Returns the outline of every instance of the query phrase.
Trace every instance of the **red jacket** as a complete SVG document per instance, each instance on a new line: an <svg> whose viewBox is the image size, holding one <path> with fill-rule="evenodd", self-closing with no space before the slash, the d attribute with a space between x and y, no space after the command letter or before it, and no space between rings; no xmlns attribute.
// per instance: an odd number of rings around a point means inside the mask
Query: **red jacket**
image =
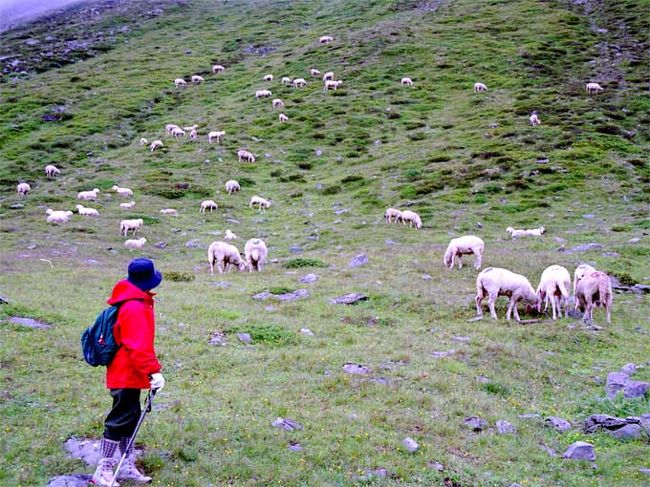
<svg viewBox="0 0 650 487"><path fill-rule="evenodd" d="M114 358L107 367L106 384L109 389L124 388L146 389L150 387L149 374L160 372L161 366L156 357L154 346L155 330L153 293L143 291L128 281L123 279L115 285L111 296L108 300L108 304L112 305L123 302L119 309L118 316L114 329L114 335L116 342L120 346Z"/></svg>

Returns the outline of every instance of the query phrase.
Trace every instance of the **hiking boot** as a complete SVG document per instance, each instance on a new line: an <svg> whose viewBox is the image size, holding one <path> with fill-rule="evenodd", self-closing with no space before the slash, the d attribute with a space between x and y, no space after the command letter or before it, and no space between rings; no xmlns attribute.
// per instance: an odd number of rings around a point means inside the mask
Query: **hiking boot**
<svg viewBox="0 0 650 487"><path fill-rule="evenodd" d="M136 466L132 457L131 458L127 457L123 463L121 468L117 475L117 479L122 480L127 480L139 483L148 483L152 481L152 477L147 476L140 472Z"/></svg>
<svg viewBox="0 0 650 487"><path fill-rule="evenodd" d="M114 480L113 469L115 465L115 461L110 458L102 458L99 462L95 472L90 482L95 485L99 487L119 487L119 483Z"/></svg>

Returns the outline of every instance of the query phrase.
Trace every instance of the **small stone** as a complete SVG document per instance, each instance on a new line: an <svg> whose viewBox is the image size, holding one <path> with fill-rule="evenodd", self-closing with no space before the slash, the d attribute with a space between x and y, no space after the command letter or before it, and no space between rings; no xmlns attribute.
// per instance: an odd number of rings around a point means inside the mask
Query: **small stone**
<svg viewBox="0 0 650 487"><path fill-rule="evenodd" d="M365 254L360 254L351 259L349 263L348 262L348 267L353 268L359 267L364 265L368 263L369 259L367 255Z"/></svg>
<svg viewBox="0 0 650 487"><path fill-rule="evenodd" d="M37 248L36 244L31 244L27 246L28 251L29 250L33 250Z"/></svg>
<svg viewBox="0 0 650 487"><path fill-rule="evenodd" d="M490 379L487 377L483 375L478 375L480 376L475 377L475 380L480 383L484 383L485 384L490 382Z"/></svg>
<svg viewBox="0 0 650 487"><path fill-rule="evenodd" d="M166 242L162 241L161 241L153 244L153 247L157 248L162 249L166 248L168 244Z"/></svg>
<svg viewBox="0 0 650 487"><path fill-rule="evenodd" d="M298 452L303 450L303 448L300 444L300 443L294 441L290 441L288 447L289 450L291 451Z"/></svg>
<svg viewBox="0 0 650 487"><path fill-rule="evenodd" d="M10 209L23 209L24 207L24 205L19 203L16 203L9 206Z"/></svg>
<svg viewBox="0 0 650 487"><path fill-rule="evenodd" d="M475 432L480 432L487 428L488 424L487 421L476 416L465 417L464 424Z"/></svg>
<svg viewBox="0 0 650 487"><path fill-rule="evenodd" d="M431 355L435 358L441 358L448 357L456 353L456 349L449 349L451 350L443 351L433 351Z"/></svg>
<svg viewBox="0 0 650 487"><path fill-rule="evenodd" d="M619 252L609 251L607 252L603 252L601 255L605 257L610 257L615 258L620 256Z"/></svg>
<svg viewBox="0 0 650 487"><path fill-rule="evenodd" d="M313 337L314 335L314 333L308 328L301 328L300 330L300 334L307 336Z"/></svg>
<svg viewBox="0 0 650 487"><path fill-rule="evenodd" d="M251 344L253 340L252 339L251 335L248 333L237 333L237 337L242 343L247 344Z"/></svg>
<svg viewBox="0 0 650 487"><path fill-rule="evenodd" d="M427 462L427 467L435 470L439 472L442 472L444 469L444 465L439 462L434 461L432 462Z"/></svg>
<svg viewBox="0 0 650 487"><path fill-rule="evenodd" d="M313 283L319 280L320 278L321 277L315 274L307 274L299 279L299 282L304 283Z"/></svg>
<svg viewBox="0 0 650 487"><path fill-rule="evenodd" d="M521 419L537 419L541 418L541 415L538 413L523 413L525 414L520 414L518 417Z"/></svg>
<svg viewBox="0 0 650 487"><path fill-rule="evenodd" d="M341 209L334 211L334 214L339 215L343 214L348 212L350 210L343 208L345 209Z"/></svg>
<svg viewBox="0 0 650 487"><path fill-rule="evenodd" d="M303 426L295 421L291 419L279 417L272 422L272 426L276 428L280 428L289 431L302 430Z"/></svg>
<svg viewBox="0 0 650 487"><path fill-rule="evenodd" d="M613 437L620 440L640 439L643 433L643 430L639 424L627 424L621 428L611 431L607 432Z"/></svg>
<svg viewBox="0 0 650 487"><path fill-rule="evenodd" d="M607 397L610 399L614 398L618 393L624 389L626 385L629 380L629 376L627 374L618 372L610 372L607 377L606 388L605 386Z"/></svg>
<svg viewBox="0 0 650 487"><path fill-rule="evenodd" d="M231 287L231 283L227 281L219 281L209 284L214 287L218 287L226 289Z"/></svg>
<svg viewBox="0 0 650 487"><path fill-rule="evenodd" d="M284 302L289 302L308 297L310 294L308 290L304 289L299 289L292 292L275 295L274 298L279 301Z"/></svg>
<svg viewBox="0 0 650 487"><path fill-rule="evenodd" d="M304 251L302 247L298 246L292 246L290 247L289 248L289 252L293 254L298 254L303 252Z"/></svg>
<svg viewBox="0 0 650 487"><path fill-rule="evenodd" d="M543 444L539 444L540 448L547 453L552 457L557 457L557 452L553 449Z"/></svg>
<svg viewBox="0 0 650 487"><path fill-rule="evenodd" d="M391 246L396 245L396 242L391 239L386 239L385 242L385 244Z"/></svg>
<svg viewBox="0 0 650 487"><path fill-rule="evenodd" d="M406 449L409 453L413 453L417 451L419 448L419 446L417 442L411 438L409 437L408 437L404 439L402 443Z"/></svg>
<svg viewBox="0 0 650 487"><path fill-rule="evenodd" d="M621 368L620 372L625 374L629 376L634 374L636 371L637 366L633 363L628 363Z"/></svg>
<svg viewBox="0 0 650 487"><path fill-rule="evenodd" d="M277 308L276 307L272 305L269 305L264 307L264 310L268 312L272 312L276 311Z"/></svg>
<svg viewBox="0 0 650 487"><path fill-rule="evenodd" d="M596 243L589 243L587 244L582 244L565 250L567 254L568 253L572 253L585 252L590 251L603 250L603 245Z"/></svg>
<svg viewBox="0 0 650 487"><path fill-rule="evenodd" d="M217 331L212 333L211 337L208 342L209 345L218 346L226 346L227 344L226 336L223 332L219 331Z"/></svg>
<svg viewBox="0 0 650 487"><path fill-rule="evenodd" d="M564 419L559 417L552 416L545 419L544 425L552 428L560 432L564 432L572 428L572 426L570 422Z"/></svg>
<svg viewBox="0 0 650 487"><path fill-rule="evenodd" d="M628 399L641 397L645 396L650 388L650 383L646 382L636 381L630 381L625 384L624 391L624 397Z"/></svg>
<svg viewBox="0 0 650 487"><path fill-rule="evenodd" d="M363 365L354 363L347 363L342 366L345 373L356 375L365 375L369 374L370 370L368 366Z"/></svg>
<svg viewBox="0 0 650 487"><path fill-rule="evenodd" d="M424 274L421 276L422 280L423 280L427 281L432 280L432 276L431 276L428 274Z"/></svg>
<svg viewBox="0 0 650 487"><path fill-rule="evenodd" d="M576 441L568 447L568 448L562 457L566 459L579 460L595 461L596 458L595 453L594 446L588 443L580 441Z"/></svg>
<svg viewBox="0 0 650 487"><path fill-rule="evenodd" d="M56 476L50 479L46 487L87 487L89 483L93 476L86 474L73 474L69 475Z"/></svg>
<svg viewBox="0 0 650 487"><path fill-rule="evenodd" d="M316 149L315 151L315 155L317 156L321 156L323 153L324 152L320 149Z"/></svg>
<svg viewBox="0 0 650 487"><path fill-rule="evenodd" d="M48 329L52 327L52 325L31 318L17 317L11 317L7 320L12 323L24 326L28 328L37 329Z"/></svg>
<svg viewBox="0 0 650 487"><path fill-rule="evenodd" d="M368 296L360 293L347 293L349 294L342 295L338 297L329 300L330 304L338 304L351 305L368 299Z"/></svg>
<svg viewBox="0 0 650 487"><path fill-rule="evenodd" d="M554 239L556 242L561 244L566 243L566 239L559 237L554 237Z"/></svg>
<svg viewBox="0 0 650 487"><path fill-rule="evenodd" d="M650 468L643 468L639 469L639 472L646 475L650 476Z"/></svg>
<svg viewBox="0 0 650 487"><path fill-rule="evenodd" d="M205 246L201 243L201 241L197 239L193 239L189 241L184 245L188 248L194 248L201 249Z"/></svg>
<svg viewBox="0 0 650 487"><path fill-rule="evenodd" d="M252 297L255 300L265 300L270 298L274 296L273 295L271 292L267 291L263 291L257 294Z"/></svg>
<svg viewBox="0 0 650 487"><path fill-rule="evenodd" d="M509 422L505 420L497 420L496 422L497 434L503 435L506 434L515 434L516 432L516 428Z"/></svg>
<svg viewBox="0 0 650 487"><path fill-rule="evenodd" d="M583 214L582 217L586 219L594 219L595 217L595 215L593 214Z"/></svg>
<svg viewBox="0 0 650 487"><path fill-rule="evenodd" d="M466 343L470 342L470 337L464 336L452 336L452 340L458 342Z"/></svg>
<svg viewBox="0 0 650 487"><path fill-rule="evenodd" d="M640 238L636 237L633 238L629 240L628 239L628 243L632 244L636 244L636 243L640 242Z"/></svg>

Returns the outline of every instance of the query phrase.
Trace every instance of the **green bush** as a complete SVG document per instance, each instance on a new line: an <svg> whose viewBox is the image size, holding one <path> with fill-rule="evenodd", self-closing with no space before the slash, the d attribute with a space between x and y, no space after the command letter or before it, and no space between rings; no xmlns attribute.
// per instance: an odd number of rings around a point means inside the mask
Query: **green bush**
<svg viewBox="0 0 650 487"><path fill-rule="evenodd" d="M292 345L297 343L297 339L295 334L277 325L256 325L246 324L233 326L225 330L226 334L248 333L251 337L254 344L266 344L275 346Z"/></svg>
<svg viewBox="0 0 650 487"><path fill-rule="evenodd" d="M296 258L288 260L284 263L284 267L290 269L298 268L311 267L324 268L329 266L326 263L317 259L309 258Z"/></svg>

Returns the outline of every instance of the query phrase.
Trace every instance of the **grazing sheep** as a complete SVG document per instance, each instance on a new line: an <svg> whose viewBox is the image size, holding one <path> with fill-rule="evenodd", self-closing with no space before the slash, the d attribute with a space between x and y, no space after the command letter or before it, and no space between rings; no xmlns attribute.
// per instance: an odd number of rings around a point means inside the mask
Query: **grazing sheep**
<svg viewBox="0 0 650 487"><path fill-rule="evenodd" d="M73 211L67 211L47 209L46 212L47 216L46 223L54 223L58 224L63 223L67 223L72 215L73 215Z"/></svg>
<svg viewBox="0 0 650 487"><path fill-rule="evenodd" d="M596 269L590 265L586 264L582 264L576 267L574 272L573 293L575 298L577 285L582 278L587 274L591 273L596 272ZM577 310L577 300L576 300L574 309Z"/></svg>
<svg viewBox="0 0 650 487"><path fill-rule="evenodd" d="M274 78L275 77L271 74L268 74L263 77L263 81L268 82L272 82Z"/></svg>
<svg viewBox="0 0 650 487"><path fill-rule="evenodd" d="M327 36L321 36L319 39L319 43L322 44L327 44L333 41L334 40L333 37L329 36L325 35Z"/></svg>
<svg viewBox="0 0 650 487"><path fill-rule="evenodd" d="M236 234L235 234L229 229L227 229L224 236L224 239L230 241L238 238Z"/></svg>
<svg viewBox="0 0 650 487"><path fill-rule="evenodd" d="M185 80L182 78L176 78L174 81L174 83L177 88L183 86L184 86L187 84Z"/></svg>
<svg viewBox="0 0 650 487"><path fill-rule="evenodd" d="M458 269L462 268L462 255L468 255L475 254L475 259L474 266L476 270L480 269L484 250L484 243L482 239L475 236L469 235L456 238L451 240L444 255L443 264L451 269L453 269L455 259L457 256L458 262Z"/></svg>
<svg viewBox="0 0 650 487"><path fill-rule="evenodd" d="M249 162L254 163L256 160L255 156L250 152L246 150L242 149L239 149L237 153L239 163L240 162Z"/></svg>
<svg viewBox="0 0 650 487"><path fill-rule="evenodd" d="M212 211L217 209L218 207L217 203L212 200L205 200L201 202L199 213L205 213L207 208L208 209L209 209L211 213Z"/></svg>
<svg viewBox="0 0 650 487"><path fill-rule="evenodd" d="M31 186L27 183L22 182L24 183L19 183L16 188L17 192L20 197L26 197L31 190Z"/></svg>
<svg viewBox="0 0 650 487"><path fill-rule="evenodd" d="M327 91L332 88L335 92L339 86L342 85L343 81L339 80L335 81L329 80L325 82L324 87L324 91Z"/></svg>
<svg viewBox="0 0 650 487"><path fill-rule="evenodd" d="M198 135L196 130L192 130L189 135L190 140L196 140L198 139Z"/></svg>
<svg viewBox="0 0 650 487"><path fill-rule="evenodd" d="M593 82L589 82L591 83L587 83L585 88L587 93L590 94L596 94L604 91L604 89L600 84Z"/></svg>
<svg viewBox="0 0 650 487"><path fill-rule="evenodd" d="M393 218L396 223L400 221L402 216L402 211L398 210L394 208L390 208L386 209L384 217L385 217L387 224L389 224L393 222Z"/></svg>
<svg viewBox="0 0 650 487"><path fill-rule="evenodd" d="M323 82L334 80L334 72L330 71L331 72L326 72L323 76Z"/></svg>
<svg viewBox="0 0 650 487"><path fill-rule="evenodd" d="M416 213L410 210L402 210L401 220L405 226L408 221L410 229L413 225L417 229L422 229L422 221L420 216Z"/></svg>
<svg viewBox="0 0 650 487"><path fill-rule="evenodd" d="M307 83L305 79L303 78L297 78L293 80L292 84L294 88L301 88L307 85Z"/></svg>
<svg viewBox="0 0 650 487"><path fill-rule="evenodd" d="M212 68L212 73L215 74L222 72L225 70L225 67L221 65L213 65Z"/></svg>
<svg viewBox="0 0 650 487"><path fill-rule="evenodd" d="M321 75L321 72L317 69L314 68L310 69L310 75L313 77L317 77Z"/></svg>
<svg viewBox="0 0 650 487"><path fill-rule="evenodd" d="M145 244L148 240L144 237L143 237L139 239L129 239L124 242L124 246L129 249L140 249L144 248Z"/></svg>
<svg viewBox="0 0 650 487"><path fill-rule="evenodd" d="M235 180L230 180L225 183L225 188L227 192L227 193L232 194L232 193L240 191L241 188L239 183Z"/></svg>
<svg viewBox="0 0 650 487"><path fill-rule="evenodd" d="M278 118L280 122L287 122L289 121L289 117L283 113L280 113Z"/></svg>
<svg viewBox="0 0 650 487"><path fill-rule="evenodd" d="M272 100L272 107L275 108L280 108L284 106L284 102L280 99L278 98Z"/></svg>
<svg viewBox="0 0 650 487"><path fill-rule="evenodd" d="M165 209L161 209L160 212L161 214L166 215L177 217L178 215L178 213L176 209L167 208Z"/></svg>
<svg viewBox="0 0 650 487"><path fill-rule="evenodd" d="M223 137L224 137L226 132L224 131L212 131L208 133L208 142L211 143L215 138L218 143L223 141Z"/></svg>
<svg viewBox="0 0 650 487"><path fill-rule="evenodd" d="M131 209L135 207L135 201L129 201L131 202L120 203L120 208L125 209Z"/></svg>
<svg viewBox="0 0 650 487"><path fill-rule="evenodd" d="M559 265L551 265L544 270L541 276L536 292L540 301L539 301L537 310L541 312L541 304L543 300L545 304L544 311L548 308L548 302L551 302L553 320L556 320L558 315L562 317L562 304L564 304L565 313L565 317L568 317L569 291L571 284L571 278L567 269Z"/></svg>
<svg viewBox="0 0 650 487"><path fill-rule="evenodd" d="M146 145L148 144L148 140L146 138L142 137L139 142L141 146Z"/></svg>
<svg viewBox="0 0 650 487"><path fill-rule="evenodd" d="M168 135L171 135L172 131L176 128L180 128L178 125L174 124L167 124L165 127L167 136Z"/></svg>
<svg viewBox="0 0 650 487"><path fill-rule="evenodd" d="M199 125L197 124L195 124L191 126L181 127L183 130L187 132L198 129Z"/></svg>
<svg viewBox="0 0 650 487"><path fill-rule="evenodd" d="M488 305L491 317L496 320L495 302L498 296L509 296L509 302L505 319L510 320L512 314L514 314L515 319L520 322L520 318L517 309L517 302L521 300L527 301L537 306L539 299L529 281L523 276L501 268L495 268L489 267L482 271L477 277L476 281L477 295L475 300L477 312L479 317L483 316L481 305L484 298L488 296Z"/></svg>
<svg viewBox="0 0 650 487"><path fill-rule="evenodd" d="M257 271L261 272L266 261L267 260L268 252L267 246L263 240L254 238L247 241L245 245L245 257L249 272Z"/></svg>
<svg viewBox="0 0 650 487"><path fill-rule="evenodd" d="M175 128L174 128L171 133L172 137L177 138L184 136L186 133L184 130L179 127Z"/></svg>
<svg viewBox="0 0 650 487"><path fill-rule="evenodd" d="M292 81L291 78L284 76L281 81L282 83L283 84L287 85L291 84Z"/></svg>
<svg viewBox="0 0 650 487"><path fill-rule="evenodd" d="M99 211L93 208L85 207L83 205L79 204L75 206L78 211L79 215L83 216L98 217L99 215Z"/></svg>
<svg viewBox="0 0 650 487"><path fill-rule="evenodd" d="M201 83L201 82L205 81L203 77L199 75L193 75L191 78L191 82L197 84Z"/></svg>
<svg viewBox="0 0 650 487"><path fill-rule="evenodd" d="M143 224L143 219L125 219L120 222L120 234L124 233L124 236L128 236L128 231L132 229L134 237L138 230L142 228Z"/></svg>
<svg viewBox="0 0 650 487"><path fill-rule="evenodd" d="M407 77L405 77L401 79L401 85L406 86L413 86L413 82L411 78Z"/></svg>
<svg viewBox="0 0 650 487"><path fill-rule="evenodd" d="M253 208L254 205L258 205L258 211L262 211L269 208L271 206L271 202L261 197L257 196L253 196L250 201L249 208Z"/></svg>
<svg viewBox="0 0 650 487"><path fill-rule="evenodd" d="M608 324L611 323L611 310L613 298L611 283L609 277L606 273L599 271L586 273L577 285L575 297L577 310L584 311L583 321L588 321L592 320L593 308L600 306L605 308L606 312L606 320Z"/></svg>
<svg viewBox="0 0 650 487"><path fill-rule="evenodd" d="M264 89L262 90L257 90L255 95L256 99L271 97L272 96L272 92L269 90Z"/></svg>
<svg viewBox="0 0 650 487"><path fill-rule="evenodd" d="M160 140L156 140L152 142L149 147L152 153L156 150L156 149L161 148L164 146L162 141Z"/></svg>
<svg viewBox="0 0 650 487"><path fill-rule="evenodd" d="M509 227L505 230L514 239L527 236L542 236L546 229L542 226L535 229L514 229L513 227Z"/></svg>
<svg viewBox="0 0 650 487"><path fill-rule="evenodd" d="M133 196L133 192L131 189L127 188L123 188L116 185L115 184L112 188L113 192L114 191L119 195L125 197L131 197Z"/></svg>
<svg viewBox="0 0 650 487"><path fill-rule="evenodd" d="M483 83L478 82L476 83L475 83L473 88L474 90L474 92L485 92L488 90L487 86Z"/></svg>
<svg viewBox="0 0 650 487"><path fill-rule="evenodd" d="M232 267L236 267L240 271L245 270L246 265L240 254L238 249L233 245L220 241L215 241L210 244L208 248L208 260L210 265L211 275L214 275L214 264L217 263L217 268L219 273L227 271Z"/></svg>
<svg viewBox="0 0 650 487"><path fill-rule="evenodd" d="M45 171L46 175L48 178L52 179L60 175L60 170L55 166L50 164L45 167Z"/></svg>
<svg viewBox="0 0 650 487"><path fill-rule="evenodd" d="M96 201L98 196L98 193L101 191L97 188L92 189L94 190L88 191L82 191L78 193L77 198L79 200Z"/></svg>
<svg viewBox="0 0 650 487"><path fill-rule="evenodd" d="M532 126L537 126L541 124L541 121L538 115L537 111L533 111L530 116L529 119L530 122Z"/></svg>

